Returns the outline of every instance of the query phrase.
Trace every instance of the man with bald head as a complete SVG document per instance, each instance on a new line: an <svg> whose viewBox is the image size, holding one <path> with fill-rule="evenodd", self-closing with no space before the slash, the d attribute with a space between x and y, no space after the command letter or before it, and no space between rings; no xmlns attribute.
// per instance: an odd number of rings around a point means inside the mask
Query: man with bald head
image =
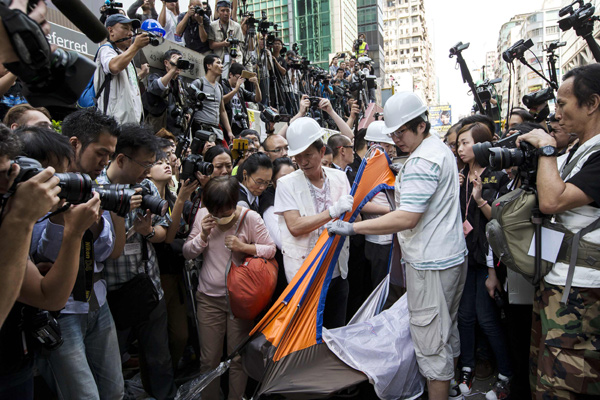
<svg viewBox="0 0 600 400"><path fill-rule="evenodd" d="M287 157L288 153L288 143L286 139L282 136L277 134L273 134L268 136L264 141L262 145L264 151L269 157L273 161L278 158L283 157Z"/></svg>

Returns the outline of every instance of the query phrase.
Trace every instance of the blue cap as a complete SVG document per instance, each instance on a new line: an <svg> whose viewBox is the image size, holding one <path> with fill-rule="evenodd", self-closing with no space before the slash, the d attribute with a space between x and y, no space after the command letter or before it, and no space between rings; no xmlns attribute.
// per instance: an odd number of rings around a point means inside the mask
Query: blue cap
<svg viewBox="0 0 600 400"><path fill-rule="evenodd" d="M134 30L140 28L141 24L140 20L134 19L130 19L125 16L121 14L114 14L109 16L106 20L105 25L106 27L110 27L113 26L118 23L125 24L131 23Z"/></svg>

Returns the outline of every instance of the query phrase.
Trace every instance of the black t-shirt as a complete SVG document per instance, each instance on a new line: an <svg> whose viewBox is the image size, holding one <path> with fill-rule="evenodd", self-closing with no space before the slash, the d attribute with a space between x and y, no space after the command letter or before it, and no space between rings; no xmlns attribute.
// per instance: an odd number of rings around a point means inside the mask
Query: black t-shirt
<svg viewBox="0 0 600 400"><path fill-rule="evenodd" d="M210 50L208 40L205 42L201 41L199 34L199 25L197 21L192 17L188 18L188 23L184 31L183 36L185 42L185 46L190 49L194 50L201 53L204 53ZM208 36L210 27L210 19L205 14L203 21L203 26ZM182 21L186 13L185 11L179 15L177 20L178 24Z"/></svg>
<svg viewBox="0 0 600 400"><path fill-rule="evenodd" d="M572 176L567 182L573 184L594 200L595 201L589 205L600 209L600 150L591 155L584 164L579 172ZM571 151L571 154L575 154L576 148ZM569 156L568 162L572 156Z"/></svg>

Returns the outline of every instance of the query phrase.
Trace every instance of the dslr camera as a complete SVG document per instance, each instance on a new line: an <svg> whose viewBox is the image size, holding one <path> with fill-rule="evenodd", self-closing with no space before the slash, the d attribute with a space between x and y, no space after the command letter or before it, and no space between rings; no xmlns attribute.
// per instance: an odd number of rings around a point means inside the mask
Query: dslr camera
<svg viewBox="0 0 600 400"><path fill-rule="evenodd" d="M204 17L206 14L206 10L201 6L195 6L194 9L195 14Z"/></svg>
<svg viewBox="0 0 600 400"><path fill-rule="evenodd" d="M283 114L283 115L272 109L268 108L264 108L261 112L260 117L263 122L267 123L288 122L292 119L290 115Z"/></svg>
<svg viewBox="0 0 600 400"><path fill-rule="evenodd" d="M181 70L190 70L194 68L195 66L193 63L187 60L180 58L175 65L176 67L177 68Z"/></svg>
<svg viewBox="0 0 600 400"><path fill-rule="evenodd" d="M538 153L536 148L523 140L518 148L516 145L516 140L523 132L517 132L512 135L496 142L484 142L473 145L473 152L476 160L480 166L485 167L489 166L491 170L498 171L514 167L518 167L523 170L534 173L537 171L537 167Z"/></svg>
<svg viewBox="0 0 600 400"><path fill-rule="evenodd" d="M214 170L214 166L208 162L204 162L202 156L198 154L193 154L182 160L180 179L184 181L190 178L195 179L195 173L199 172L204 175L208 176L212 174Z"/></svg>

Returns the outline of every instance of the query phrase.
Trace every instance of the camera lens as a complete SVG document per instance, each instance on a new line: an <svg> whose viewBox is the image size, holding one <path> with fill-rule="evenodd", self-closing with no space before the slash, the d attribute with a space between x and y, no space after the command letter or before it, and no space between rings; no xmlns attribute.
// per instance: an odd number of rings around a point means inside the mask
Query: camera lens
<svg viewBox="0 0 600 400"><path fill-rule="evenodd" d="M91 198L92 194L92 181L89 176L77 173L57 173L56 176L60 179L59 186L61 190L58 197L61 198L72 204L80 204L85 202Z"/></svg>
<svg viewBox="0 0 600 400"><path fill-rule="evenodd" d="M497 171L505 169L512 167L516 167L520 166L524 163L525 159L524 153L521 149L517 148L491 148L490 150L491 154L489 158L489 165L492 170Z"/></svg>
<svg viewBox="0 0 600 400"><path fill-rule="evenodd" d="M196 163L196 170L204 175L212 175L213 171L214 171L214 167L211 163L202 161L200 161Z"/></svg>
<svg viewBox="0 0 600 400"><path fill-rule="evenodd" d="M491 164L489 160L490 158L490 154L489 149L493 147L491 142L482 142L473 145L472 150L474 154L475 159L481 167L486 167Z"/></svg>
<svg viewBox="0 0 600 400"><path fill-rule="evenodd" d="M113 184L115 185L100 185L94 186L94 191L98 192L100 197L102 209L108 211L115 212L118 216L125 217L130 210L130 205L131 197L135 194L135 190L129 188L125 185Z"/></svg>
<svg viewBox="0 0 600 400"><path fill-rule="evenodd" d="M142 196L142 206L141 206L143 210L150 210L152 214L163 216L167 213L168 209L168 202L157 196L147 194Z"/></svg>

